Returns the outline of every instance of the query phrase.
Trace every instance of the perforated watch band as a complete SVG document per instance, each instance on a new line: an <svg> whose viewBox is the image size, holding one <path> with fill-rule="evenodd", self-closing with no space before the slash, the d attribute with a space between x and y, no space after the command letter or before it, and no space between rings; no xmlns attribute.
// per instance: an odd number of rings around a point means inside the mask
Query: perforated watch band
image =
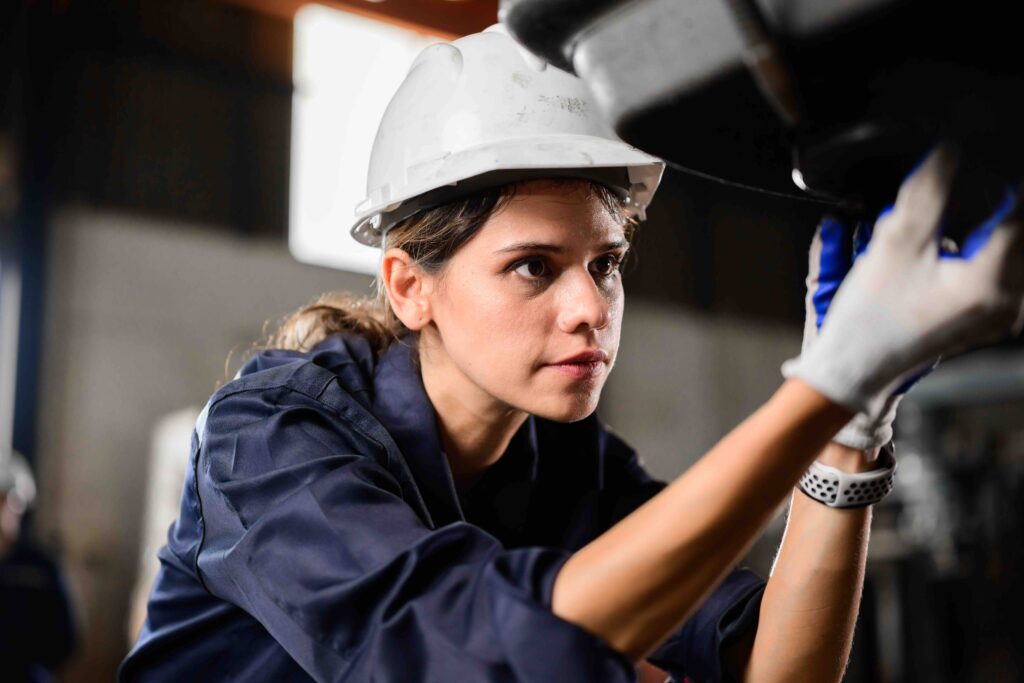
<svg viewBox="0 0 1024 683"><path fill-rule="evenodd" d="M814 461L799 481L799 487L802 492L817 501L834 508L851 508L868 506L879 501L892 490L896 468L895 451L894 446L892 442L882 447L879 457L879 468L868 472L858 473L849 473Z"/></svg>

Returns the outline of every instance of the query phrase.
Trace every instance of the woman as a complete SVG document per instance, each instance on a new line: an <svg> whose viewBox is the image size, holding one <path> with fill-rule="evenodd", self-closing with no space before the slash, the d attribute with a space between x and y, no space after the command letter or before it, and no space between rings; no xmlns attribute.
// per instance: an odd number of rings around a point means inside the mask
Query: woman
<svg viewBox="0 0 1024 683"><path fill-rule="evenodd" d="M939 355L1019 329L1022 301L1020 232L1013 222L993 221L976 240L987 244L970 260L938 259L933 238L953 165L948 150L934 152L907 181L856 266L832 257L841 230L823 231L817 242L823 286L811 272L812 321L804 353L783 368L789 378L771 400L668 487L647 476L631 449L599 423L593 412L617 352L624 297L618 266L661 174L657 161L617 141L594 121L586 93L568 75L535 63L500 32L487 32L429 49L417 60L384 117L371 160L369 199L353 233L384 248L378 281L385 307L324 299L288 321L270 349L257 355L211 399L197 423L179 520L172 526L141 638L121 669L121 680L558 681L631 681L645 660L681 680L839 680L848 654L863 575L871 503L889 490L893 463L878 456L889 430L895 389ZM768 585L733 564L809 467L803 495L794 495L784 542ZM830 441L841 429L859 448ZM869 492L847 494L847 482Z"/></svg>

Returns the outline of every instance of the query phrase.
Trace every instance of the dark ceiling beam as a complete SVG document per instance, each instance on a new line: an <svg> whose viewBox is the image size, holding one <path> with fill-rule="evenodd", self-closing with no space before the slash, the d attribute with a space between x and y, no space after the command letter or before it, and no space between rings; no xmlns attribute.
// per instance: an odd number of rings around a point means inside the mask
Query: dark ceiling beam
<svg viewBox="0 0 1024 683"><path fill-rule="evenodd" d="M481 30L497 21L498 0L323 0L313 3L308 0L217 0L222 3L238 6L257 12L291 20L299 9L307 4L320 4L351 12L445 38L454 38Z"/></svg>

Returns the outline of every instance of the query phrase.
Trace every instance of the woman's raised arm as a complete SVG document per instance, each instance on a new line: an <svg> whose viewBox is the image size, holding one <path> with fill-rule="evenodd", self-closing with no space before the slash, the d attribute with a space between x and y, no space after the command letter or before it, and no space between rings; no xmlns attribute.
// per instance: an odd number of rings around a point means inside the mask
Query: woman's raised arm
<svg viewBox="0 0 1024 683"><path fill-rule="evenodd" d="M853 411L833 403L798 379L789 381L763 406L667 488L573 556L565 563L554 585L552 608L556 614L597 634L614 647L637 660L643 658L683 622L715 584L730 569L791 490L797 479L834 434L851 418Z"/></svg>
<svg viewBox="0 0 1024 683"><path fill-rule="evenodd" d="M762 408L727 436L685 474L628 517L569 559L555 581L552 606L557 615L585 627L634 658L641 659L685 619L731 565L737 560L805 470L840 428L858 411L876 412L896 388L936 357L1005 336L1021 328L1024 297L1024 252L1021 227L1016 216L985 224L967 242L985 244L965 259L940 259L937 247L939 221L955 168L954 154L946 147L931 154L901 188L894 207L877 222L872 249L857 262L837 294L816 343L783 369L790 378ZM804 521L790 529L790 536L833 525L830 550L850 553L845 560L846 578L860 578L866 520L798 513ZM824 671L845 655L848 642L833 643L833 651L821 650L812 617L770 621L786 627L775 642L784 642L797 663ZM750 668L759 679L778 651L759 633ZM803 606L833 596L817 582L810 583ZM832 613L850 616L857 602L848 596ZM764 600L777 603L769 592Z"/></svg>

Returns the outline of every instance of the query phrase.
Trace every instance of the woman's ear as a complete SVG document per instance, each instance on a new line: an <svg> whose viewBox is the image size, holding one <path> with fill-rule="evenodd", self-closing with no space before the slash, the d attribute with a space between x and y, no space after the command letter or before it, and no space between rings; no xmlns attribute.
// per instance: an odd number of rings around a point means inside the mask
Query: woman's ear
<svg viewBox="0 0 1024 683"><path fill-rule="evenodd" d="M386 251L382 258L381 275L392 309L400 321L410 330L419 331L431 321L430 298L434 283L433 277L423 271L403 249L391 248Z"/></svg>

